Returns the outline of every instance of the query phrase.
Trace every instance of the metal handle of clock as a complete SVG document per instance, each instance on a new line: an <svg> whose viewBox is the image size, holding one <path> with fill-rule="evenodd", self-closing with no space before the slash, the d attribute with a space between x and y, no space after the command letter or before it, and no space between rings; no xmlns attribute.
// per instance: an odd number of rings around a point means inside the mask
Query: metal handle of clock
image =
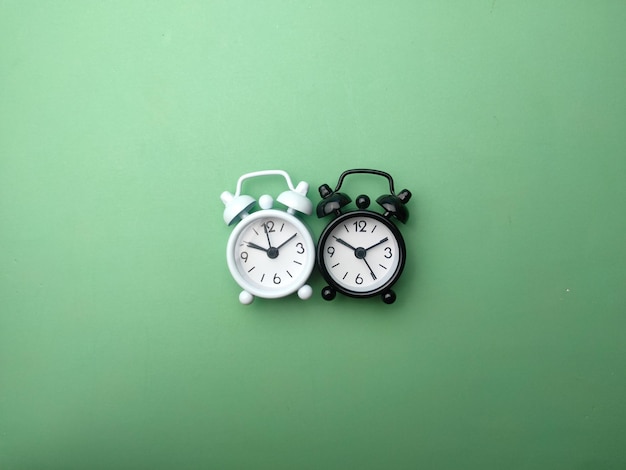
<svg viewBox="0 0 626 470"><path fill-rule="evenodd" d="M390 193L395 196L394 184L393 179L390 174L380 170L368 169L351 169L343 172L340 176L336 187L334 191L338 192L341 187L346 176L353 174L369 174L381 176L385 177L389 183Z"/></svg>
<svg viewBox="0 0 626 470"><path fill-rule="evenodd" d="M296 211L305 214L310 215L312 211L312 201L306 196L310 185L306 181L301 181L295 186L287 173L282 170L264 170L244 174L238 179L235 194L225 191L219 196L226 207L223 214L224 221L228 226L247 216L249 211L256 202L256 200L250 196L241 194L243 181L256 177L273 175L282 176L286 181L289 190L284 191L278 196L276 200L287 207L287 212L293 215ZM273 202L273 198L269 195L265 194L260 197L259 202L260 209L271 209Z"/></svg>
<svg viewBox="0 0 626 470"><path fill-rule="evenodd" d="M295 191L296 189L293 184L291 179L285 171L281 170L263 170L261 171L251 172L243 175L238 179L236 188L235 197L240 196L243 182L247 179L249 179L261 176L279 175L284 177L290 190Z"/></svg>

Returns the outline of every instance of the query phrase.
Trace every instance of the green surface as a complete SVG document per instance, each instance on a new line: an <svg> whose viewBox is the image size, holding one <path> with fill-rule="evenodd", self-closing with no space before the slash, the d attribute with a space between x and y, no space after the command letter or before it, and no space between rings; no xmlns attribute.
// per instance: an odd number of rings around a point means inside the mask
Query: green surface
<svg viewBox="0 0 626 470"><path fill-rule="evenodd" d="M0 6L0 469L166 468L317 469L487 468L502 469L621 469L626 467L626 183L626 3L620 1L274 2L228 1L1 1ZM410 255L392 307L369 301L288 298L241 307L223 255L230 230L222 222L219 195L247 171L280 168L313 185L334 184L341 170L361 166L386 170L413 193L411 221L403 228ZM368 177L346 182L347 193L384 194L385 183ZM279 179L249 185L253 195L281 190ZM324 223L309 217L315 237ZM324 284L318 274L311 281L317 292Z"/></svg>

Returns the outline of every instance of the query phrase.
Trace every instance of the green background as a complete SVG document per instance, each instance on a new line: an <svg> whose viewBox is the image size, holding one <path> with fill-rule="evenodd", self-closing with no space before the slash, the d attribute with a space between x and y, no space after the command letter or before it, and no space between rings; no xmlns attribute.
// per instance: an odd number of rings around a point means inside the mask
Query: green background
<svg viewBox="0 0 626 470"><path fill-rule="evenodd" d="M626 467L626 60L626 3L622 1L227 1L1 1L0 6L0 465L1 469L176 468L358 469L407 468L611 469ZM237 178L247 171L278 168L310 183L315 204L320 183L334 185L341 170L369 166L392 173L398 188L412 189L411 220L402 229L410 253L394 306L342 297L328 304L317 295L324 281L313 275L314 298L305 302L293 297L241 306L224 258L230 229L222 223L221 191L234 191ZM354 177L346 182L346 193L385 194L385 180ZM246 185L254 196L285 189L279 178ZM326 223L310 217L307 222L317 237Z"/></svg>

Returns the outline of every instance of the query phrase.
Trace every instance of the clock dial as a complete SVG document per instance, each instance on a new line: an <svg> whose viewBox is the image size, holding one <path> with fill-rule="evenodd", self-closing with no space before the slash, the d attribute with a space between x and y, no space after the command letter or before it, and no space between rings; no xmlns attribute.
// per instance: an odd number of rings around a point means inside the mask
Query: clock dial
<svg viewBox="0 0 626 470"><path fill-rule="evenodd" d="M283 296L295 291L305 283L311 273L314 262L314 245L309 233L300 221L279 211L272 210L250 216L242 221L233 234L229 264L231 272L240 285L255 295L268 298Z"/></svg>
<svg viewBox="0 0 626 470"><path fill-rule="evenodd" d="M404 244L395 227L383 217L364 211L347 214L335 220L324 234L320 248L323 252L318 254L326 272L327 278L343 290L363 295L378 293L397 279L404 264Z"/></svg>

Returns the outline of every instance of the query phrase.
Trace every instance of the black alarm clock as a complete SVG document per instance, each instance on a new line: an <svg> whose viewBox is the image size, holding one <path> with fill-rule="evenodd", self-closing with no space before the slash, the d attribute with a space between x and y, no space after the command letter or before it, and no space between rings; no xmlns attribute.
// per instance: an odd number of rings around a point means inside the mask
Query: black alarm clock
<svg viewBox="0 0 626 470"><path fill-rule="evenodd" d="M334 192L326 183L319 187L319 193L322 198L317 207L317 217L334 216L322 233L318 244L317 261L322 275L329 285L323 288L322 297L326 300L334 299L337 292L356 298L367 298L379 295L385 303L392 304L397 297L391 288L401 276L406 260L406 248L404 240L399 230L391 219L406 223L409 215L406 205L412 195L406 188L395 195L393 178L387 173L379 170L367 169L351 169L341 174ZM341 211L352 199L344 193L339 192L345 177L353 174L367 174L383 176L388 180L390 194L380 196L375 200L383 209L382 213L369 210L370 198L366 195L361 195L356 198L357 210Z"/></svg>

